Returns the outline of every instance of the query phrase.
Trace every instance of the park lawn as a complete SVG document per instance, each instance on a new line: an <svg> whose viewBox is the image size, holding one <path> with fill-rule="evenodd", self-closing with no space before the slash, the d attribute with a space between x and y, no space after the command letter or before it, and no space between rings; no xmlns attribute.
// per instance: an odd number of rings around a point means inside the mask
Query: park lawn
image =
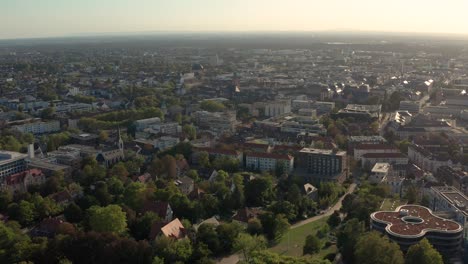
<svg viewBox="0 0 468 264"><path fill-rule="evenodd" d="M276 245L272 246L269 250L278 253L282 255L287 255L297 257L303 256L302 255L303 248L307 235L311 234L315 235L322 226L326 224L328 217L321 218L323 219L315 221L294 229L290 229L281 239ZM317 254L314 255L314 257L322 259L328 254L337 252L337 247L333 245L329 247L324 249L323 249ZM321 239L323 246L328 239L326 238Z"/></svg>
<svg viewBox="0 0 468 264"><path fill-rule="evenodd" d="M404 200L396 198L397 199L391 198L386 198L383 202L381 207L380 210L387 211L391 211L395 210L398 206L406 204L407 202L408 201Z"/></svg>

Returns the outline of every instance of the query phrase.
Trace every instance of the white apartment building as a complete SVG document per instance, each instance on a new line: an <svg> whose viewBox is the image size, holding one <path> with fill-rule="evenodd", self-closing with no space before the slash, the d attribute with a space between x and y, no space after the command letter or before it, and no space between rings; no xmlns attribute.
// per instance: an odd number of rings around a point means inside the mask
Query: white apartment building
<svg viewBox="0 0 468 264"><path fill-rule="evenodd" d="M50 121L44 121L28 123L13 126L12 128L17 130L23 133L42 134L46 133L59 132L60 130L60 122L57 120L52 120Z"/></svg>
<svg viewBox="0 0 468 264"><path fill-rule="evenodd" d="M284 155L272 153L255 152L246 154L246 169L265 171L271 171L275 170L278 166L282 165L285 172L292 172L294 165L294 157L288 155Z"/></svg>

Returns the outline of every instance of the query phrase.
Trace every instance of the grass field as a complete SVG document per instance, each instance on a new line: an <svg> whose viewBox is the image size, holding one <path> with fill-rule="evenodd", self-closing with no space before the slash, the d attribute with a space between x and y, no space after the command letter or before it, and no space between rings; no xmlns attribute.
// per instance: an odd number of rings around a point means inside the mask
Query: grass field
<svg viewBox="0 0 468 264"><path fill-rule="evenodd" d="M305 225L294 229L290 229L282 238L279 243L271 247L270 250L283 255L296 256L294 257L302 256L303 247L306 239L307 235L312 234L316 234L318 230L326 224L328 217L319 220ZM332 245L327 248L323 248L318 254L314 255L314 257L322 259L329 254L336 253L337 249L335 245ZM324 238L322 239L323 246L328 240L328 238Z"/></svg>
<svg viewBox="0 0 468 264"><path fill-rule="evenodd" d="M391 211L395 210L398 206L403 205L407 203L407 201L398 199L386 198L383 202L381 206L380 210Z"/></svg>

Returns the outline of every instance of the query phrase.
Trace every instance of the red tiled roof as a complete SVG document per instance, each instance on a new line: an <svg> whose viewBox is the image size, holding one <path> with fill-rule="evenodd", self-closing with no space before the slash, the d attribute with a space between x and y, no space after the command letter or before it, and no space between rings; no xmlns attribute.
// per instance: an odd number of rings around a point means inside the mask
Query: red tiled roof
<svg viewBox="0 0 468 264"><path fill-rule="evenodd" d="M395 235L406 236L414 236L419 237L424 236L426 232L453 233L462 231L461 225L453 221L439 217L433 214L431 210L425 207L417 205L405 205L399 207L394 211L381 211L373 213L370 217L375 221L376 221L388 224L386 228L387 231ZM417 220L421 222L412 222L411 219Z"/></svg>
<svg viewBox="0 0 468 264"><path fill-rule="evenodd" d="M5 181L7 185L14 185L22 183L27 174L31 174L33 178L34 177L35 177L43 175L42 171L39 169L31 169L22 172L10 175L5 178Z"/></svg>
<svg viewBox="0 0 468 264"><path fill-rule="evenodd" d="M178 239L181 238L185 237L185 231L184 233L185 228L184 227L178 218L175 219L166 225L161 228L161 232L167 237L170 237Z"/></svg>

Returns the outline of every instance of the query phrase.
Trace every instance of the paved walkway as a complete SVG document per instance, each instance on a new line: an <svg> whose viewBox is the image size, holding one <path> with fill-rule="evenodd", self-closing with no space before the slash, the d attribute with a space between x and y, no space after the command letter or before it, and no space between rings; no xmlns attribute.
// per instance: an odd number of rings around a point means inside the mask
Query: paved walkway
<svg viewBox="0 0 468 264"><path fill-rule="evenodd" d="M302 221L296 223L290 227L290 229L294 229L296 228L315 221L322 219L322 218L330 216L335 210L340 210L342 206L342 202L345 196L355 191L356 185L355 183L352 183L349 187L345 194L342 196L340 198L334 206L330 208L329 209L326 213L306 219ZM227 257L221 259L216 262L218 264L235 264L239 262L240 260L240 254L234 254Z"/></svg>
<svg viewBox="0 0 468 264"><path fill-rule="evenodd" d="M337 203L332 207L328 209L326 213L309 218L296 223L289 228L293 229L318 220L322 219L322 218L330 216L334 211L339 210L341 209L343 200L346 195L351 193L355 191L356 185L355 183L352 183L349 187L345 194L341 196Z"/></svg>

